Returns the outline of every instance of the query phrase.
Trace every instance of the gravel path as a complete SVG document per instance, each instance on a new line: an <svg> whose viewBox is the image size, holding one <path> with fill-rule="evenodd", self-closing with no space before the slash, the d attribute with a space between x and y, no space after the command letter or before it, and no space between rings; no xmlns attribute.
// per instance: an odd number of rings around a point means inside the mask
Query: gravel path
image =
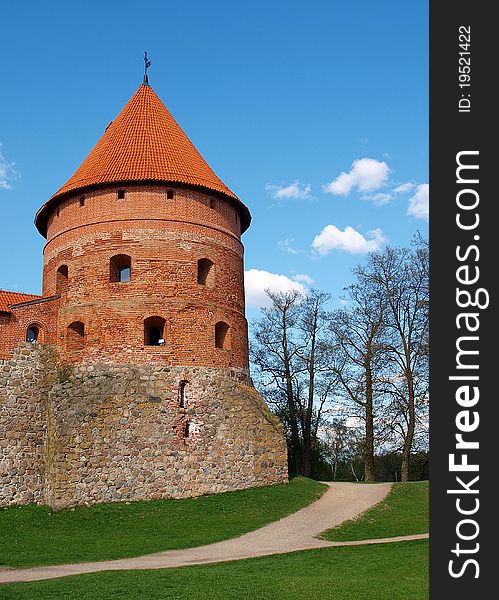
<svg viewBox="0 0 499 600"><path fill-rule="evenodd" d="M131 558L96 562L17 569L0 570L0 583L9 583L56 578L65 576L109 570L159 569L201 564L214 563L323 547L377 543L426 538L428 534L352 542L329 542L315 537L322 532L359 515L382 500L390 490L391 484L369 484L335 483L329 484L329 488L318 501L293 514L240 537L204 546L179 550L173 550Z"/></svg>

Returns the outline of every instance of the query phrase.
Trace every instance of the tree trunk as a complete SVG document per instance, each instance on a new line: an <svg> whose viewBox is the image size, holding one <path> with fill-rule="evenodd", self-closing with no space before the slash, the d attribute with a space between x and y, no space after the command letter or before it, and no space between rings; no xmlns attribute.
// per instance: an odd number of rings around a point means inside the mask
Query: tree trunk
<svg viewBox="0 0 499 600"><path fill-rule="evenodd" d="M402 452L401 477L401 481L405 482L409 481L410 455L412 447L415 429L415 404L414 391L412 383L412 373L408 378L409 382L408 399L408 426Z"/></svg>
<svg viewBox="0 0 499 600"><path fill-rule="evenodd" d="M309 374L308 399L305 417L303 436L303 475L310 478L311 472L312 444L312 419L315 384L315 361L316 343L317 321L317 309L315 310L311 331L312 333L310 355L308 368Z"/></svg>
<svg viewBox="0 0 499 600"><path fill-rule="evenodd" d="M370 419L366 423L366 435L364 451L364 466L365 482L373 482L377 479L375 477L374 454L374 447L372 413Z"/></svg>
<svg viewBox="0 0 499 600"><path fill-rule="evenodd" d="M304 475L302 449L299 436L298 425L292 388L292 383L290 375L286 375L287 398L291 435L291 447L295 461L296 471L298 475Z"/></svg>
<svg viewBox="0 0 499 600"><path fill-rule="evenodd" d="M305 477L311 477L311 448L309 443L304 443L303 449L302 462L302 470L301 474Z"/></svg>
<svg viewBox="0 0 499 600"><path fill-rule="evenodd" d="M300 441L294 395L293 390L290 363L287 338L287 318L286 311L283 311L282 322L283 320L283 334L282 343L284 362L284 367L286 383L286 392L289 415L291 435L291 447L295 461L296 473L303 476L303 462L302 449Z"/></svg>
<svg viewBox="0 0 499 600"><path fill-rule="evenodd" d="M366 482L375 482L374 451L374 434L373 411L373 400L372 375L370 365L370 358L369 356L365 366L366 376L366 397L365 412L366 424L365 429L366 431L364 447L364 476Z"/></svg>

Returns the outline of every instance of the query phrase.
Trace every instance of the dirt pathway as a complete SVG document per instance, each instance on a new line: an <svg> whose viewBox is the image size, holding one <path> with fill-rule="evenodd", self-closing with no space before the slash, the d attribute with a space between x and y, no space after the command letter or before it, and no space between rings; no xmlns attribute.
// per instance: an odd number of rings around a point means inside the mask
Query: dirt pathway
<svg viewBox="0 0 499 600"><path fill-rule="evenodd" d="M359 542L330 542L314 537L322 532L357 516L382 500L391 488L390 484L369 484L335 483L329 484L329 488L318 501L293 514L240 537L200 547L166 551L133 558L75 564L38 567L23 569L9 569L0 571L0 583L9 583L47 579L79 574L110 570L157 569L229 561L316 548L373 543L380 543L403 540L425 538L427 534L379 540L367 540Z"/></svg>

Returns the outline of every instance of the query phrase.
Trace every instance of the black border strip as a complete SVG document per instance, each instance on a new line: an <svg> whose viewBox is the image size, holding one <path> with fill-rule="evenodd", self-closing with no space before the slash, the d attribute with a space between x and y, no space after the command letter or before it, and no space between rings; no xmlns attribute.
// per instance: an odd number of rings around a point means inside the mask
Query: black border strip
<svg viewBox="0 0 499 600"><path fill-rule="evenodd" d="M496 292L497 283L496 208L499 203L499 192L493 188L499 170L495 163L498 149L491 147L498 128L493 88L497 70L495 66L497 32L487 2L438 2L434 0L430 7L430 244L431 251L430 426L431 465L430 508L430 597L435 600L444 598L477 600L493 596L495 587L492 577L495 570L497 523L497 455L496 441L499 437L497 411L499 395L495 372L499 372L499 358ZM478 306L458 307L457 289L467 291ZM479 448L455 449L459 432L469 442L479 442ZM479 471L450 470L448 460L477 466ZM459 162L478 166L476 170L462 169L460 183L456 176L457 156L460 151ZM455 220L458 213L462 223L471 226L479 215L479 223L472 229L461 229ZM458 346L480 354L462 354L457 365ZM478 201L476 208L460 209L458 203L472 205L474 198ZM461 304L467 304L467 294L460 295ZM476 314L472 317L456 319L464 313ZM471 333L467 328L479 324L479 328ZM478 402L472 403L475 392L480 394ZM478 276L476 283L462 283ZM471 429L463 433L459 427Z"/></svg>

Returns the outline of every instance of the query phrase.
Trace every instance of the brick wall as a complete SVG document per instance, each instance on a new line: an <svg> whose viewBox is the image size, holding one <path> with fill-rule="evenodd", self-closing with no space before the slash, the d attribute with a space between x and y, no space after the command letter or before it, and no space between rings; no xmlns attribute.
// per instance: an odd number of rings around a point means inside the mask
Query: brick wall
<svg viewBox="0 0 499 600"><path fill-rule="evenodd" d="M0 313L0 359L9 359L20 342L25 342L28 328L33 325L37 327L39 331L39 342L49 344L56 344L58 340L57 337L57 317L60 302L58 298L53 298L49 299L39 300L15 306L11 309L11 313Z"/></svg>
<svg viewBox="0 0 499 600"><path fill-rule="evenodd" d="M44 250L43 294L45 299L60 294L62 299L35 303L14 308L11 315L0 315L0 357L8 358L19 341L25 340L27 327L32 323L40 325L44 341L57 345L61 360L145 364L199 365L219 367L248 367L248 343L247 324L244 314L244 278L243 247L240 240L240 215L227 199L180 186L137 184L102 188L67 198L54 208L48 222L48 240ZM152 347L145 344L144 320L154 316L164 319L164 345ZM132 277L126 284L114 281L110 270L111 260L116 255L130 256ZM76 322L84 324L84 342L82 350L73 350L70 326ZM221 321L230 325L225 348L215 348L215 325ZM198 283L198 262L203 258L214 263L205 285ZM118 190L125 191L125 199L118 199ZM173 199L168 199L167 191L173 192Z"/></svg>
<svg viewBox="0 0 499 600"><path fill-rule="evenodd" d="M85 349L66 355L67 360L136 363L154 362L163 364L248 367L247 323L244 314L244 267L238 212L226 200L183 187L131 185L96 190L89 194L75 196L63 201L49 218L48 239L44 252L44 297L60 292L57 282L57 273L61 266L68 266L68 286L61 300L57 337L64 352L66 348L67 327L76 321L85 324ZM144 320L153 315L165 319L164 347L149 347L144 345ZM110 274L111 259L117 255L128 255L131 261L131 279L125 283L115 282ZM227 348L215 348L215 324L221 321L230 325ZM198 284L198 262L201 258L213 262L212 273L206 284ZM125 190L125 199L118 199L118 189ZM167 199L167 190L174 191L174 199Z"/></svg>

